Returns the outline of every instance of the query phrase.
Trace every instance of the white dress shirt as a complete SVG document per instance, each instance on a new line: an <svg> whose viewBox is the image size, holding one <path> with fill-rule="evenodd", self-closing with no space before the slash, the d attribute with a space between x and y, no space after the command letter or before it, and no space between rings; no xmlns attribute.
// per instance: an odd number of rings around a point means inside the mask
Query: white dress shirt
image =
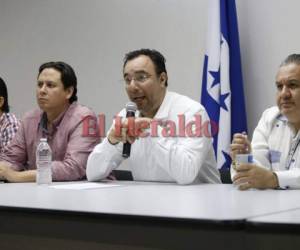
<svg viewBox="0 0 300 250"><path fill-rule="evenodd" d="M295 130L288 121L286 117L280 114L278 107L273 107L264 111L260 120L254 132L251 144L255 164L273 171L277 175L280 188L300 188L300 158L299 154L300 146L300 132L296 133ZM232 167L232 177L236 174Z"/></svg>
<svg viewBox="0 0 300 250"><path fill-rule="evenodd" d="M108 176L113 169L131 170L134 180L145 181L176 182L180 184L201 183L220 183L220 177L217 168L212 143L212 138L207 136L195 137L182 137L178 136L170 137L163 136L163 130L167 128L158 125L157 130L157 137L148 136L137 140L132 144L130 157L126 159L122 157L123 142L113 146L105 137L103 142L97 145L89 156L87 166L87 177L89 181L93 181L100 180ZM173 92L166 92L166 95L154 119L162 121L174 121L176 125L176 133L179 130L178 115L185 114L185 123L194 120L194 115L199 114L202 119L202 124L209 119L204 108L201 104L186 97ZM123 109L118 116L126 117L126 111ZM147 129L148 132L152 129Z"/></svg>

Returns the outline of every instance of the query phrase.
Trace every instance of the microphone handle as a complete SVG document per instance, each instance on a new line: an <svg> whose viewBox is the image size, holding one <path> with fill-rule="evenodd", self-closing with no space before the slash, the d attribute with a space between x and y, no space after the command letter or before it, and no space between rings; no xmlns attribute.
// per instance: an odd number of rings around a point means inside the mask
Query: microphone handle
<svg viewBox="0 0 300 250"><path fill-rule="evenodd" d="M130 157L131 145L129 142L127 142L123 144L123 150L122 155L124 158L128 158Z"/></svg>
<svg viewBox="0 0 300 250"><path fill-rule="evenodd" d="M123 150L122 155L125 159L126 158L130 157L131 145L129 142L127 142L123 144ZM135 112L129 111L128 111L126 115L126 118L130 117L134 117L135 116Z"/></svg>

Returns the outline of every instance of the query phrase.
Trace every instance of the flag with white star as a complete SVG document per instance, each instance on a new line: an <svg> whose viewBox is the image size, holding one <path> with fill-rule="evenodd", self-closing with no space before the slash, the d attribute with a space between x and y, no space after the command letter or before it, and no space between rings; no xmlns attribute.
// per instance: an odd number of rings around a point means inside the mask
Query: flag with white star
<svg viewBox="0 0 300 250"><path fill-rule="evenodd" d="M236 133L247 132L247 128L243 84L240 54L239 40L237 20L235 0L210 0L209 3L207 39L207 48L204 61L201 102L206 109L210 118L210 120L218 124L218 132L214 136L214 147L217 160L218 169L223 169L230 168L231 161L229 153L229 149L233 134Z"/></svg>

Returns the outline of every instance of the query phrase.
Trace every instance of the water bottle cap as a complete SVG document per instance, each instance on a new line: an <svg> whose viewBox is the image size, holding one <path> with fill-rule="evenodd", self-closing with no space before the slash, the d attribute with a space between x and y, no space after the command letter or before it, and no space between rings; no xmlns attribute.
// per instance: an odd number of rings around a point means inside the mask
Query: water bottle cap
<svg viewBox="0 0 300 250"><path fill-rule="evenodd" d="M40 138L40 142L47 142L47 138Z"/></svg>

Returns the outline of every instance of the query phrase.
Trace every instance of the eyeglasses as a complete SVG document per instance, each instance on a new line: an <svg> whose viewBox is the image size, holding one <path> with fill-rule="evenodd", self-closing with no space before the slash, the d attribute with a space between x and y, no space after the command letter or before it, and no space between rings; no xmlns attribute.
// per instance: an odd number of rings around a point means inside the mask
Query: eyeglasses
<svg viewBox="0 0 300 250"><path fill-rule="evenodd" d="M131 76L127 75L124 77L124 81L126 85L130 85L131 81L134 80L136 84L141 84L147 81L147 80L152 76L146 73L136 73L135 75Z"/></svg>

